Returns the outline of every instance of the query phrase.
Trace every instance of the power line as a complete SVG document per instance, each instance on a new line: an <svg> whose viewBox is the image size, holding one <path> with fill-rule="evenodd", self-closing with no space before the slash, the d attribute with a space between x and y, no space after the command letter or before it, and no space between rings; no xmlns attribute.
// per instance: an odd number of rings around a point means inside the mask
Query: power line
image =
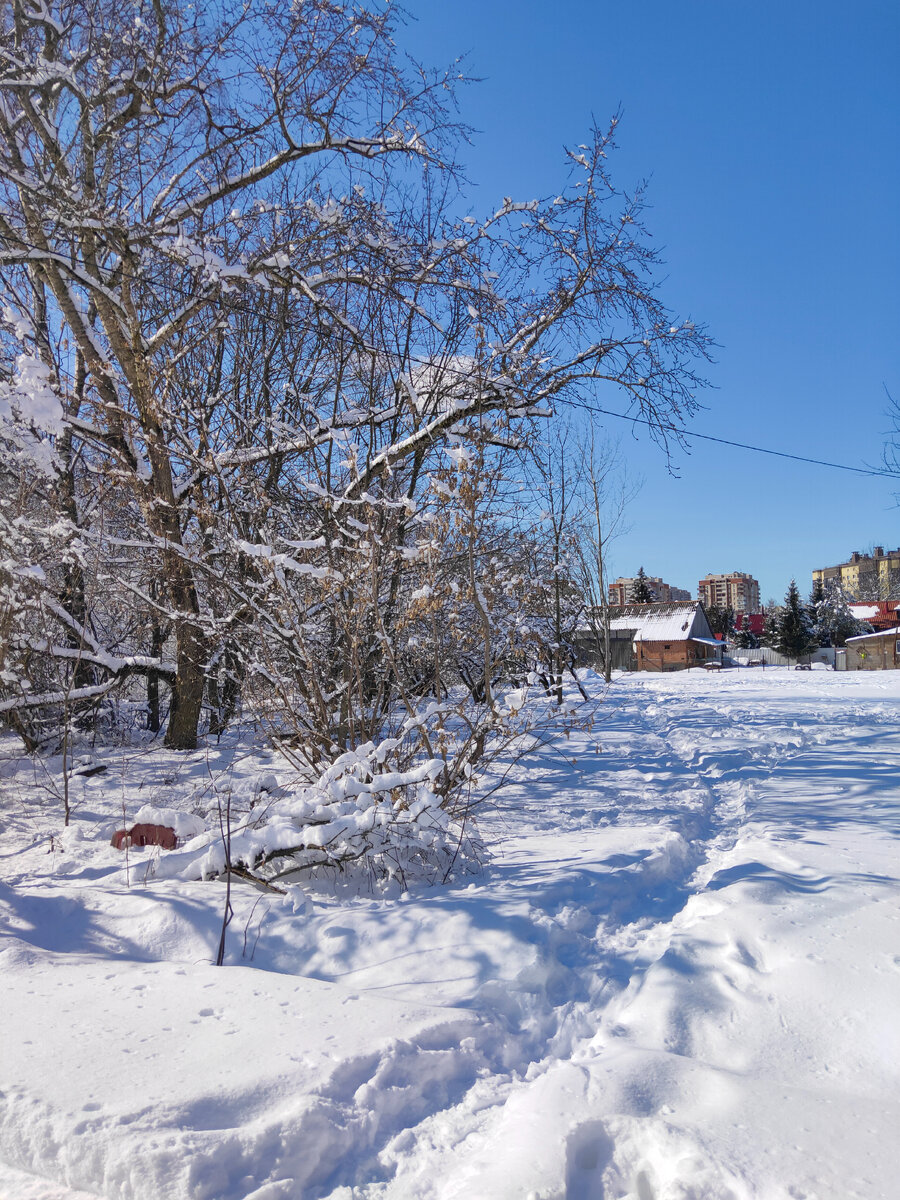
<svg viewBox="0 0 900 1200"><path fill-rule="evenodd" d="M616 418L643 425L663 433L668 433L682 437L699 439L749 451L788 459L794 461L836 469L872 477L898 478L898 472L858 467L809 457L769 448L756 446L689 430L673 425L666 425L661 422L604 409L587 403L574 401L563 401L581 408L588 412Z"/></svg>

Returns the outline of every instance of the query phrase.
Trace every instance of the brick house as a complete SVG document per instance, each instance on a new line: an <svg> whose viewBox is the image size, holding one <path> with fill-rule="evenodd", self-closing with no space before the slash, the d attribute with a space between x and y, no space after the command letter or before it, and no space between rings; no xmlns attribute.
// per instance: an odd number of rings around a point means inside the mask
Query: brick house
<svg viewBox="0 0 900 1200"><path fill-rule="evenodd" d="M722 661L724 645L712 635L702 604L698 601L634 604L610 609L610 633L617 640L628 638L632 646L632 669L643 671L670 672Z"/></svg>

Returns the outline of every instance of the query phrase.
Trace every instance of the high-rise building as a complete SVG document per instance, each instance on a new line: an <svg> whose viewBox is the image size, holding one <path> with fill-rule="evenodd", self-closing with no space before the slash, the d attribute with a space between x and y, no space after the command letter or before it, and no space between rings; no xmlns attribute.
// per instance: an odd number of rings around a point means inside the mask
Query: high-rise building
<svg viewBox="0 0 900 1200"><path fill-rule="evenodd" d="M707 607L731 608L737 613L752 613L760 611L759 585L757 580L747 573L733 572L729 574L709 574L698 582L698 599Z"/></svg>
<svg viewBox="0 0 900 1200"><path fill-rule="evenodd" d="M886 552L882 546L876 546L872 555L853 552L848 561L835 566L818 569L812 572L813 584L820 583L826 591L839 586L846 599L866 601L884 600L900 595L900 548Z"/></svg>
<svg viewBox="0 0 900 1200"><path fill-rule="evenodd" d="M645 576L645 581L649 588L654 601L661 602L689 601L692 595L686 590L671 586L658 577ZM634 603L634 588L637 582L637 577L630 578L620 577L608 586L610 604L618 606Z"/></svg>

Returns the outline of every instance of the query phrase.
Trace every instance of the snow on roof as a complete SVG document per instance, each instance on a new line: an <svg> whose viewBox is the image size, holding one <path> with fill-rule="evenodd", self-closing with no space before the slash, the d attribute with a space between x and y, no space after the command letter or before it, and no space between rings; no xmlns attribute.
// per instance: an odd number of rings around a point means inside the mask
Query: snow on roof
<svg viewBox="0 0 900 1200"><path fill-rule="evenodd" d="M854 618L858 620L867 620L878 615L880 607L876 604L852 604L847 606Z"/></svg>
<svg viewBox="0 0 900 1200"><path fill-rule="evenodd" d="M847 639L847 644L860 641L892 636L900 637L900 625L889 629L857 636Z"/></svg>
<svg viewBox="0 0 900 1200"><path fill-rule="evenodd" d="M697 637L693 637L689 639L691 641L713 646L719 649L724 649L725 645L724 642L715 638Z"/></svg>
<svg viewBox="0 0 900 1200"><path fill-rule="evenodd" d="M614 609L610 619L610 629L634 630L634 641L681 641L690 639L698 607L697 601L665 604L630 605L618 610Z"/></svg>

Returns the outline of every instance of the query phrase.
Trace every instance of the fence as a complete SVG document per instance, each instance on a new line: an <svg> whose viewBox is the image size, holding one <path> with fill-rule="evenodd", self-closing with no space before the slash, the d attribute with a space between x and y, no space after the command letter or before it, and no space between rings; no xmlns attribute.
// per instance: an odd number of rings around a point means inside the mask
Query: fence
<svg viewBox="0 0 900 1200"><path fill-rule="evenodd" d="M745 666L751 663L769 666L796 666L798 661L787 657L770 647L761 647L753 649L739 649L732 647L729 652L729 657L736 666ZM820 647L799 661L803 663L824 663L829 666L835 667L835 649L830 647Z"/></svg>

